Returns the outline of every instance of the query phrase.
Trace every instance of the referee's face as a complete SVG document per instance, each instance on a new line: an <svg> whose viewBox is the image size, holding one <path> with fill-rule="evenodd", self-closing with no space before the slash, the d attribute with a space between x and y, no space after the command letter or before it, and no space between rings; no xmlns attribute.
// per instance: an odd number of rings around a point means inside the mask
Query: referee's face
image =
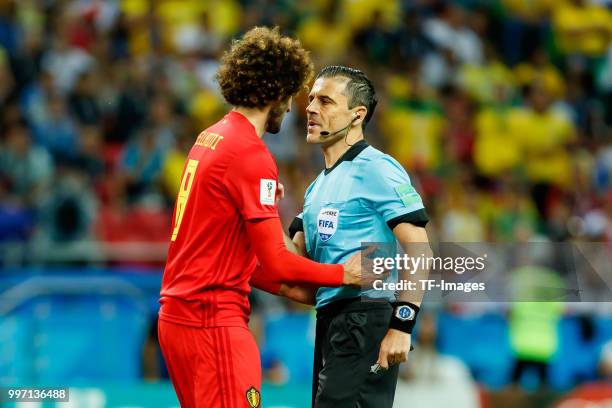
<svg viewBox="0 0 612 408"><path fill-rule="evenodd" d="M307 142L312 144L331 143L345 136L343 131L336 135L332 133L350 124L352 111L348 107L348 101L344 92L349 79L344 77L322 77L317 79L313 85L309 95L309 103L306 109L307 113ZM327 131L333 134L327 137L321 136L321 131Z"/></svg>

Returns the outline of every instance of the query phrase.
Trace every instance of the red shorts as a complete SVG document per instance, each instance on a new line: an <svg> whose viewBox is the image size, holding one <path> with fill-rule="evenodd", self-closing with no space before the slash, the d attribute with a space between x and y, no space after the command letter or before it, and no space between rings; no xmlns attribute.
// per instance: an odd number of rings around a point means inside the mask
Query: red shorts
<svg viewBox="0 0 612 408"><path fill-rule="evenodd" d="M198 328L169 322L160 319L158 327L160 346L173 384L182 408L204 407L209 408L255 408L261 406L260 390L261 378L261 367L258 347L249 329L245 327L230 327Z"/></svg>

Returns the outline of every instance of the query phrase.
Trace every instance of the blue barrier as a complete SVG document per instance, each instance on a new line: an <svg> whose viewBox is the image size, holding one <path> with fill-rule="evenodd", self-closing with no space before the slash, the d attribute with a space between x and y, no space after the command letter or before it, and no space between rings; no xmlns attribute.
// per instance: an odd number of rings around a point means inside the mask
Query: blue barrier
<svg viewBox="0 0 612 408"><path fill-rule="evenodd" d="M44 382L48 384L105 383L111 381L137 381L141 379L142 350L149 325L157 312L161 270L144 271L140 269L88 269L38 269L3 271L0 275L0 385L28 384ZM507 323L504 315L491 313L477 316L459 316L444 312L438 316L438 347L441 352L457 357L467 364L476 379L492 389L499 389L508 384L514 360L510 346ZM289 385L305 385L311 382L314 326L311 312L273 314L264 317L264 342L261 346L263 364L278 360L287 368ZM568 389L580 381L593 378L602 344L612 339L612 318L594 319L594 338L587 342L582 339L576 317L564 317L559 325L560 341L558 354L551 360L550 383L557 389Z"/></svg>

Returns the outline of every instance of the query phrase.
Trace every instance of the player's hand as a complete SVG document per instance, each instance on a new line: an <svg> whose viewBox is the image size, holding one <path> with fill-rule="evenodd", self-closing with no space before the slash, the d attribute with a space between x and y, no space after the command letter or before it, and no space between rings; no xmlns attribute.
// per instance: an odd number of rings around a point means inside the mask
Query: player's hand
<svg viewBox="0 0 612 408"><path fill-rule="evenodd" d="M371 260L366 257L377 249L375 246L371 246L362 251L360 251L354 254L343 264L344 270L344 276L343 285L352 286L361 286L364 284L365 280L370 278L374 275L371 273L373 264ZM364 275L363 271L367 272Z"/></svg>
<svg viewBox="0 0 612 408"><path fill-rule="evenodd" d="M280 183L278 183L278 186L276 192L275 200L275 204L278 205L279 201L284 198L285 191L284 189L284 185Z"/></svg>
<svg viewBox="0 0 612 408"><path fill-rule="evenodd" d="M300 303L308 305L314 305L316 297L316 289L289 285L285 284L281 284L279 295Z"/></svg>
<svg viewBox="0 0 612 408"><path fill-rule="evenodd" d="M407 361L409 351L411 344L411 334L406 333L395 329L389 329L381 343L378 359L376 363L380 366L381 369L387 370L392 365Z"/></svg>

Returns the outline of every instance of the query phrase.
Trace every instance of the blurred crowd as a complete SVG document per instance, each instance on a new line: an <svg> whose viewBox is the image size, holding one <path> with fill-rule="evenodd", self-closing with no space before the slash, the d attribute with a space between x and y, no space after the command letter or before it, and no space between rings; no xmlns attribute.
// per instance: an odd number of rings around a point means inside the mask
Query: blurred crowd
<svg viewBox="0 0 612 408"><path fill-rule="evenodd" d="M544 0L530 1L352 0L285 1L109 0L7 0L0 2L0 241L47 245L83 242L164 242L168 235L171 212L186 154L196 135L227 111L214 80L219 58L232 39L256 24L279 25L284 33L297 36L311 52L317 69L329 64L344 64L364 70L376 83L380 104L365 134L370 143L390 153L405 166L424 198L431 217L430 235L439 241L527 241L535 237L561 241L569 239L612 241L612 13L609 2L598 0ZM304 190L324 165L318 148L305 145L304 97L285 121L281 134L264 137L278 162L280 176L289 194L279 207L285 226L299 210Z"/></svg>

